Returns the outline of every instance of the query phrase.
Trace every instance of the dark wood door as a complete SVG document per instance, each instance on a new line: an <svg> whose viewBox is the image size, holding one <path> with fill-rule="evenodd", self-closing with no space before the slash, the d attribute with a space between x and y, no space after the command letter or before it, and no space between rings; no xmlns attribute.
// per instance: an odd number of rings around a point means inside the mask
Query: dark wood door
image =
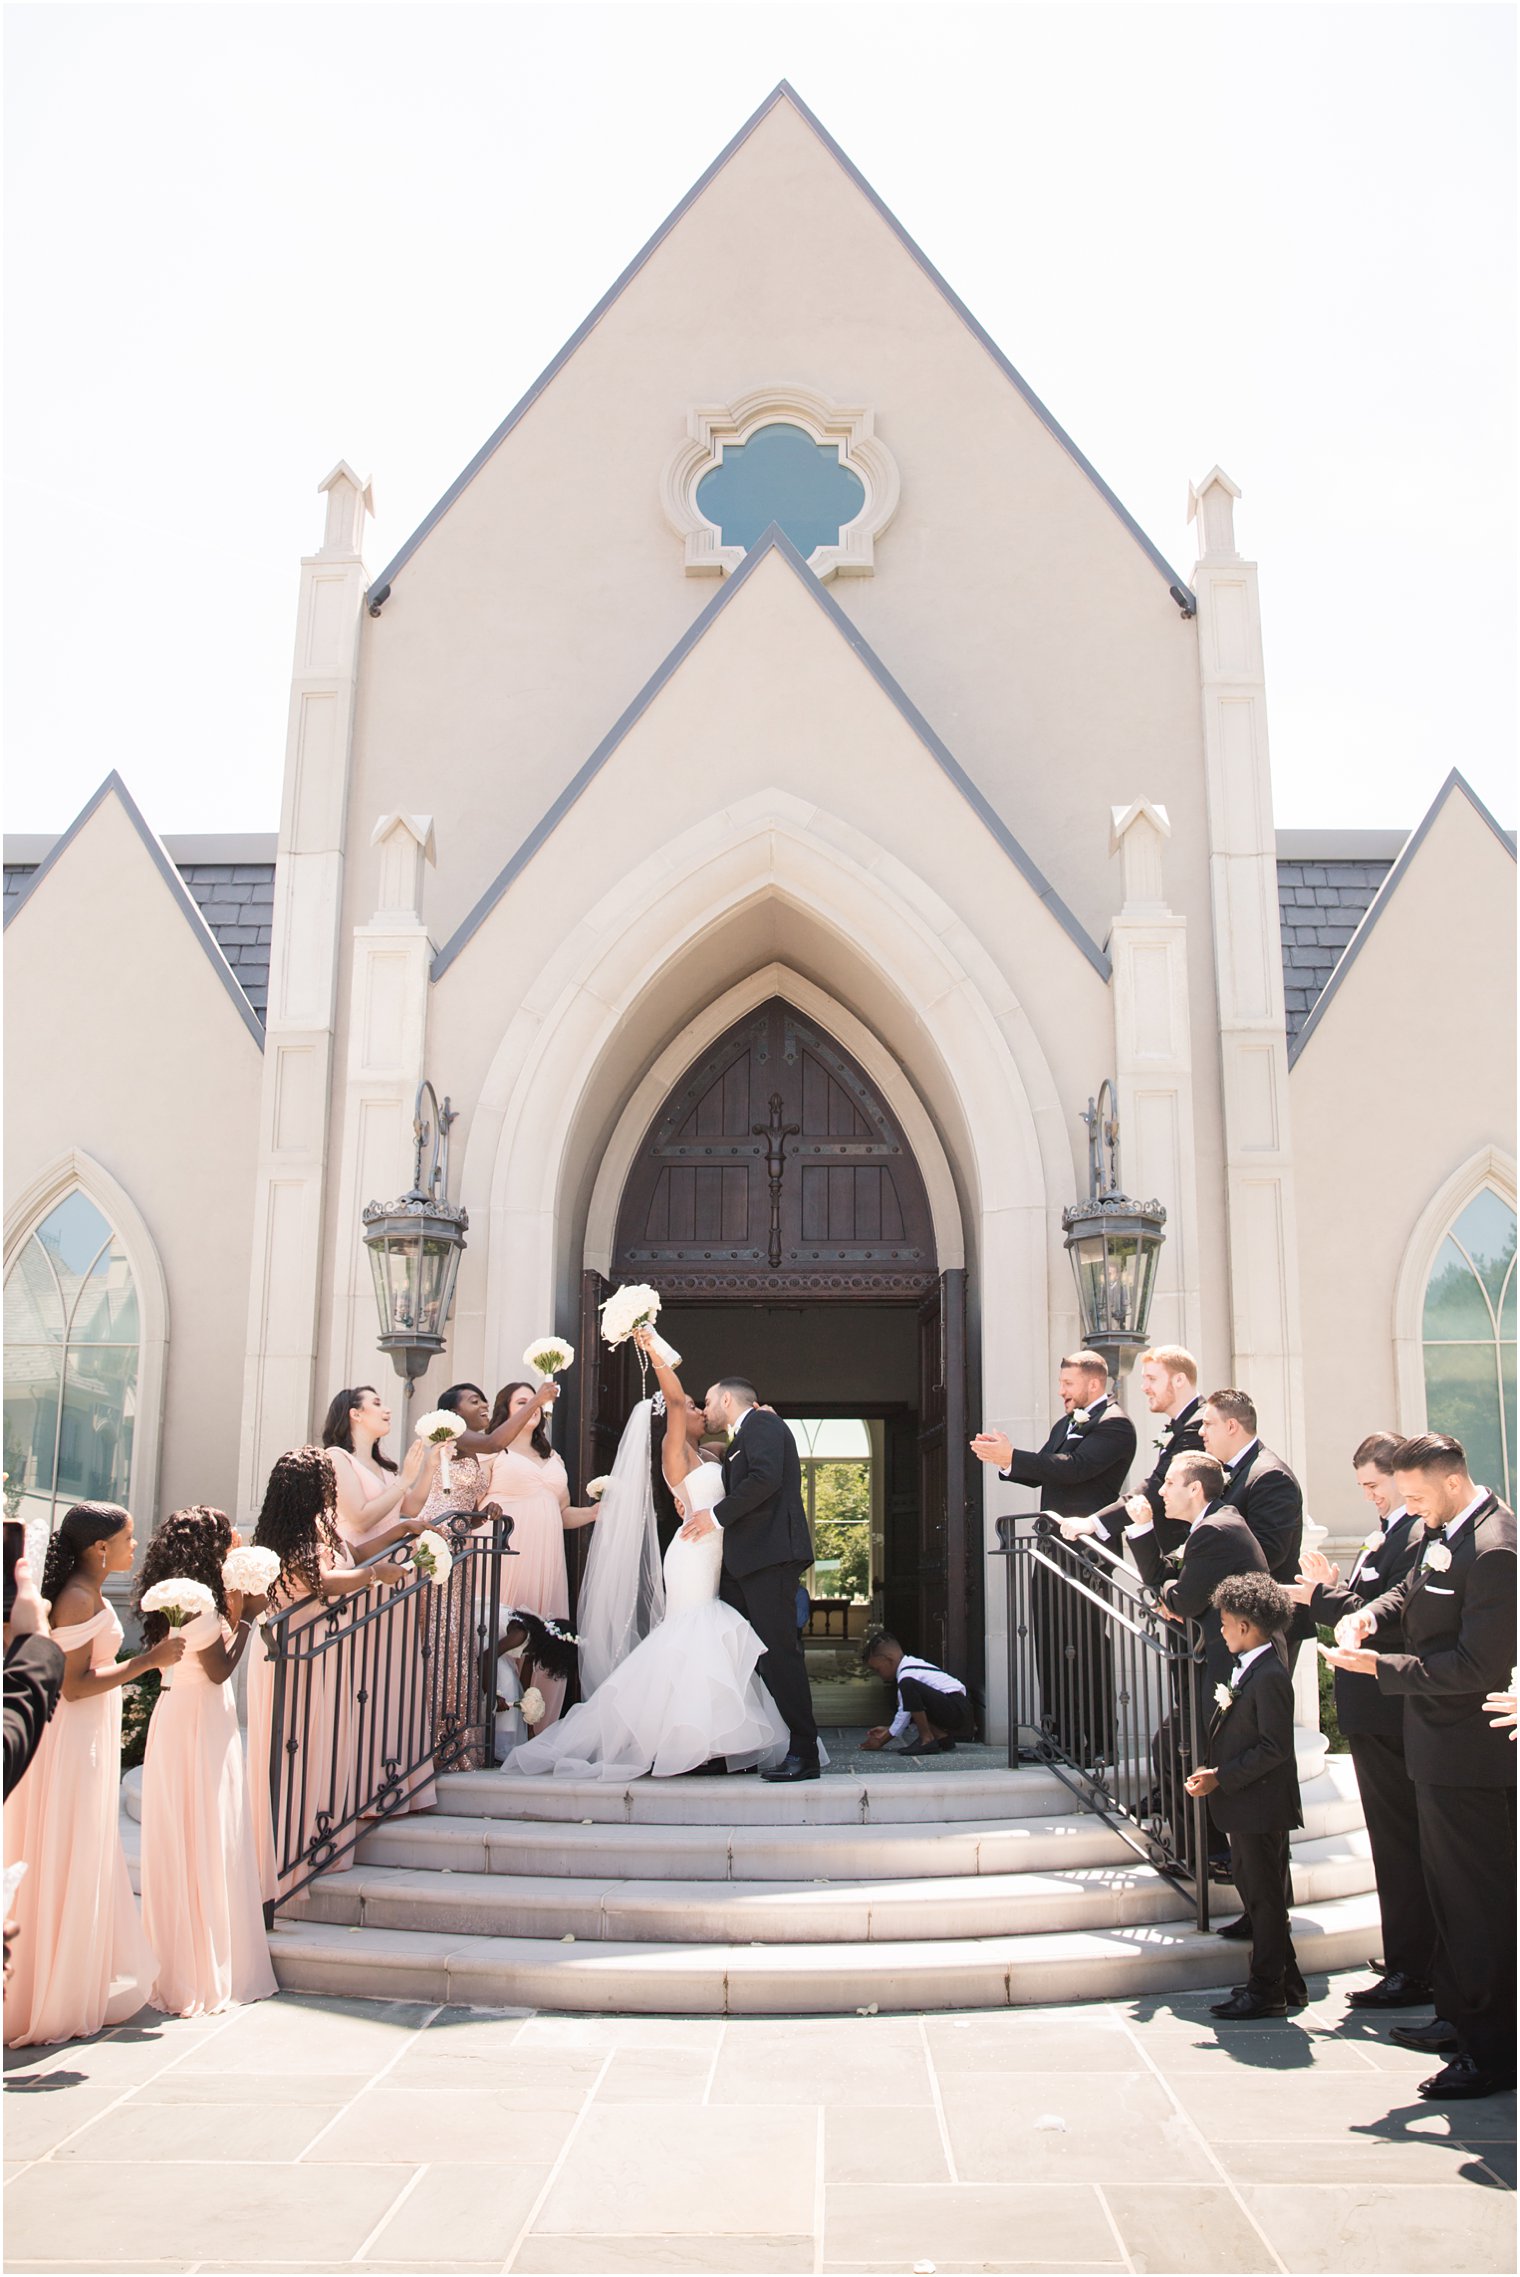
<svg viewBox="0 0 1520 2277"><path fill-rule="evenodd" d="M923 1181L901 1127L856 1062L820 1028L778 998L738 1023L688 1072L649 1131L625 1191L616 1236L614 1274L620 1280L650 1281L669 1297L802 1297L811 1301L922 1297L938 1284L932 1221Z"/></svg>

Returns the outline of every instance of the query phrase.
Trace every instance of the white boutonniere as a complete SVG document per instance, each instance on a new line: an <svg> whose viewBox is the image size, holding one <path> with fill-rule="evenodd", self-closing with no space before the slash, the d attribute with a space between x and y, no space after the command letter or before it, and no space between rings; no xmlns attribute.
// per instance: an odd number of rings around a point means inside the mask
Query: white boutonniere
<svg viewBox="0 0 1520 2277"><path fill-rule="evenodd" d="M1422 1568L1442 1572L1450 1568L1452 1561L1450 1549L1444 1541L1434 1540L1425 1548L1422 1561Z"/></svg>
<svg viewBox="0 0 1520 2277"><path fill-rule="evenodd" d="M1374 1528L1364 1537L1362 1545L1363 1550L1369 1553L1374 1552L1381 1547L1384 1537L1381 1528Z"/></svg>
<svg viewBox="0 0 1520 2277"><path fill-rule="evenodd" d="M1233 1690L1228 1684L1218 1683L1214 1691L1214 1701L1217 1713L1227 1712L1233 1704L1234 1696Z"/></svg>

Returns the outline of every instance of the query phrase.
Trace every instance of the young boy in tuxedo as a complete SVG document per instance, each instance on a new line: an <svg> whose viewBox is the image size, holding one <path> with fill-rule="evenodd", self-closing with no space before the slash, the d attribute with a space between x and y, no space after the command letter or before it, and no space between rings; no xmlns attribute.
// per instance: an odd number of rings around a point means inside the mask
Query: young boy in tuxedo
<svg viewBox="0 0 1520 2277"><path fill-rule="evenodd" d="M1210 2012L1228 2021L1284 2016L1307 1999L1289 1928L1289 1831L1303 1823L1294 1749L1293 1692L1282 1644L1295 1610L1284 1589L1265 1572L1228 1575L1215 1589L1212 1601L1235 1666L1229 1686L1218 1685L1208 1738L1213 1767L1199 1767L1185 1781L1190 1796L1208 1796L1214 1823L1229 1836L1232 1877L1251 1925L1251 1962L1248 1982Z"/></svg>
<svg viewBox="0 0 1520 2277"><path fill-rule="evenodd" d="M877 1677L895 1687L898 1707L891 1725L871 1728L860 1745L875 1752L912 1728L916 1734L899 1752L921 1756L954 1752L956 1738L972 1737L971 1705L965 1686L937 1666L916 1656L906 1655L898 1639L885 1632L867 1640L861 1661Z"/></svg>

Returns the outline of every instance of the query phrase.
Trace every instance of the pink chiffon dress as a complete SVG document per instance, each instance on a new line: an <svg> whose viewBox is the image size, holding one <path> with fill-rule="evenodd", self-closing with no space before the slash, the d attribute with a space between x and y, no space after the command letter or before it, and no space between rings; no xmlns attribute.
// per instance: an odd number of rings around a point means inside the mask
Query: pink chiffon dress
<svg viewBox="0 0 1520 2277"><path fill-rule="evenodd" d="M426 1594L418 1593L409 1617L398 1615L369 1622L356 1635L354 1681L374 1693L362 1718L366 1761L358 1767L366 1815L390 1817L435 1808L437 1798L431 1754L429 1705L416 1668L403 1665L403 1653L416 1662L434 1611ZM337 1517L338 1532L358 1564L376 1549L379 1537L397 1518L395 1511L370 1527ZM335 1464L344 1463L368 1504L380 1500L387 1484L341 1448L327 1450ZM399 1793L383 1812L366 1807L385 1785L387 1757L393 1762L424 1758L399 1781ZM388 1589L371 1593L367 1606L392 1594Z"/></svg>
<svg viewBox="0 0 1520 2277"><path fill-rule="evenodd" d="M14 1905L13 1973L3 2001L7 2045L51 2044L89 2036L131 2018L146 2004L157 1969L138 1917L119 1831L122 1690L118 1687L81 1700L60 1699L33 1761L4 1807L5 1862L27 1862ZM87 1623L53 1628L53 1639L67 1655L88 1643L90 1670L100 1673L112 1667L124 1633L115 1610L108 1603Z"/></svg>
<svg viewBox="0 0 1520 2277"><path fill-rule="evenodd" d="M543 1459L529 1445L504 1450L494 1458L488 1495L514 1522L510 1547L517 1555L503 1562L502 1600L560 1622L569 1619L569 1591L563 1519L570 1502L567 1472L558 1451ZM545 1700L545 1715L534 1731L544 1730L561 1715L567 1681L535 1670L532 1681Z"/></svg>
<svg viewBox="0 0 1520 2277"><path fill-rule="evenodd" d="M263 1923L259 1872L248 1808L242 1743L231 1682L213 1681L206 1669L204 1651L232 1634L215 1610L197 1615L182 1631L187 1650L179 1665L166 1672L148 1731L142 1788L141 1886L144 1927L159 1963L151 2004L168 2014L191 2017L270 1997L277 1989Z"/></svg>
<svg viewBox="0 0 1520 2277"><path fill-rule="evenodd" d="M283 1778L277 1831L270 1778L276 1670L268 1649L266 1622L289 1608L285 1629L290 1650L325 1618L325 1600L298 1586L281 1594L269 1615L261 1617L247 1655L247 1796L261 1896L267 1902L284 1898L307 1876L306 1849L322 1833L324 1819L336 1827L346 1820L354 1792L356 1735L353 1702L336 1680L336 1666L347 1657L336 1651L310 1656L301 1648L287 1678L282 1739ZM349 1569L324 1548L319 1559L324 1573ZM327 1871L348 1871L351 1854Z"/></svg>

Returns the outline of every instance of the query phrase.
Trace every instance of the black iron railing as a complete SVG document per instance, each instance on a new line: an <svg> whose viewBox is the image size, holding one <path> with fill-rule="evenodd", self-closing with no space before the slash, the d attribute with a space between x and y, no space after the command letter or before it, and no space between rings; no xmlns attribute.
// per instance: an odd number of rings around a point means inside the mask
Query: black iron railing
<svg viewBox="0 0 1520 2277"><path fill-rule="evenodd" d="M1209 1926L1209 1828L1206 1800L1188 1797L1183 1781L1201 1763L1210 1718L1201 1628L1167 1617L1140 1576L1095 1540L1063 1538L1059 1518L1043 1512L1033 1519L1003 1517L998 1528L1008 1581L1009 1693L1009 1762L1040 1762L1150 1863L1192 1890L1199 1929Z"/></svg>
<svg viewBox="0 0 1520 2277"><path fill-rule="evenodd" d="M369 1823L394 1815L430 1787L436 1774L491 1762L500 1608L512 1598L504 1576L512 1519L461 1510L442 1512L430 1522L453 1553L449 1574L437 1584L411 1569L406 1579L317 1603L306 1598L268 1617L263 1632L272 1669L269 1794L277 1891L265 1917L351 1853ZM359 1562L410 1564L411 1544L403 1542Z"/></svg>

